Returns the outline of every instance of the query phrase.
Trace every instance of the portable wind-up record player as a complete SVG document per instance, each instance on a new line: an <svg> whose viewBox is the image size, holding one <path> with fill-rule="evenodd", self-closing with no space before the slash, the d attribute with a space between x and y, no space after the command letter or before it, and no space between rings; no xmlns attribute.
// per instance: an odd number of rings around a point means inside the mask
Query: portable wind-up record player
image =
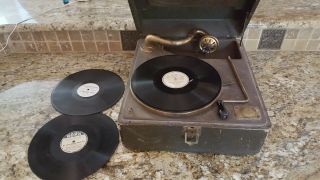
<svg viewBox="0 0 320 180"><path fill-rule="evenodd" d="M127 148L137 151L162 150L169 151L200 152L241 155L257 153L263 144L269 129L271 125L264 104L248 62L248 58L241 41L243 33L258 3L258 0L202 0L198 1L188 0L129 0L130 7L138 30L146 37L138 41L129 82L129 87L126 91L119 118L120 130L122 141Z"/></svg>

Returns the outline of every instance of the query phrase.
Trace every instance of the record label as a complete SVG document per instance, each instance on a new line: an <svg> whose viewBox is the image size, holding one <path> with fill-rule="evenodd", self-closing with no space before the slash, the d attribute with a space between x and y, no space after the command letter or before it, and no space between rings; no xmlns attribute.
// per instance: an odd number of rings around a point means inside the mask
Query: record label
<svg viewBox="0 0 320 180"><path fill-rule="evenodd" d="M87 134L81 131L72 131L64 136L60 142L60 147L63 152L68 153L72 153L77 152L84 148L88 141L88 137Z"/></svg>
<svg viewBox="0 0 320 180"><path fill-rule="evenodd" d="M188 85L189 81L189 77L184 73L179 71L171 71L163 75L162 79L162 83L166 86L170 88L176 89L178 88L182 88Z"/></svg>
<svg viewBox="0 0 320 180"><path fill-rule="evenodd" d="M95 95L99 92L100 89L98 85L94 83L88 83L81 85L77 90L77 94L81 97L91 97Z"/></svg>

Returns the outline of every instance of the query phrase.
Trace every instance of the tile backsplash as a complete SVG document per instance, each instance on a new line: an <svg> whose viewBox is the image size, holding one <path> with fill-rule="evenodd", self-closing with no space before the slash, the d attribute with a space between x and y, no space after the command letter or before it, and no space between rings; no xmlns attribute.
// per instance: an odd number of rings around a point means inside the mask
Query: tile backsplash
<svg viewBox="0 0 320 180"><path fill-rule="evenodd" d="M268 29L270 28L263 29L259 27L248 27L245 33L244 40L245 47L248 51L259 50L267 50L290 51L320 51L320 28L316 28L314 29L310 28L302 29L284 29L286 28L278 29Z"/></svg>
<svg viewBox="0 0 320 180"><path fill-rule="evenodd" d="M91 53L102 52L129 51L134 51L138 38L142 38L137 31L99 30L94 30L90 31L46 31L24 32L14 32L10 39L6 52L15 53L51 53L74 52L87 52ZM275 50L284 51L320 51L320 29L283 29L263 29L259 27L248 27L244 34L244 38L243 39L246 50L251 51ZM3 47L7 38L10 33L0 34L0 47Z"/></svg>
<svg viewBox="0 0 320 180"><path fill-rule="evenodd" d="M120 31L113 31L115 30L105 31L98 30L96 31L49 31L27 32L15 32L11 37L11 39L8 45L8 50L13 53L50 53L73 52L105 52L122 51L122 45L121 40ZM10 33L6 33L4 34L0 34L0 38L1 44L5 44L5 41Z"/></svg>

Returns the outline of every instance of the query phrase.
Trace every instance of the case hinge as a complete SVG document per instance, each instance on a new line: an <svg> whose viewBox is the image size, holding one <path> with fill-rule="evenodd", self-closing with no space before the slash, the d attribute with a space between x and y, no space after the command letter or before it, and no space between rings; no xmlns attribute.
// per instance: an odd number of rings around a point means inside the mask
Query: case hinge
<svg viewBox="0 0 320 180"><path fill-rule="evenodd" d="M200 135L201 135L201 127L189 126L191 127L184 127L184 133L185 143L189 145L190 146L198 144Z"/></svg>

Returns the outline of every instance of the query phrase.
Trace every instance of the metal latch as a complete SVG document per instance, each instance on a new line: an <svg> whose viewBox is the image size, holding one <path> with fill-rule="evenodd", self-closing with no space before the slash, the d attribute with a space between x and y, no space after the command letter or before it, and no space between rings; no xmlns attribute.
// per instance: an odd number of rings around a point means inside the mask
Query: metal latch
<svg viewBox="0 0 320 180"><path fill-rule="evenodd" d="M201 133L201 127L198 127L192 126L190 127L184 127L184 131L185 143L191 146L197 144L198 144L200 135Z"/></svg>

